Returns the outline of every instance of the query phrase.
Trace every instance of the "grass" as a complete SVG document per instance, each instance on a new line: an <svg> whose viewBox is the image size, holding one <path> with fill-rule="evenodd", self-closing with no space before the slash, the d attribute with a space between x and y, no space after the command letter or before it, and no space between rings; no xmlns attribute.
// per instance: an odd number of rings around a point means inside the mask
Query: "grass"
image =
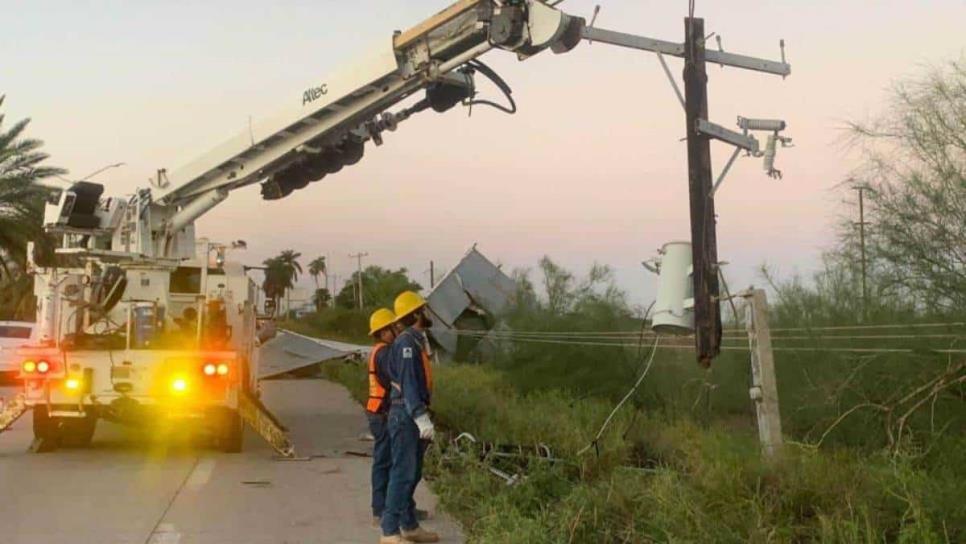
<svg viewBox="0 0 966 544"><path fill-rule="evenodd" d="M776 333L775 347L913 347L914 354L776 351L776 370L786 447L777 460L765 462L758 453L757 431L748 394L750 365L746 351L725 351L709 371L698 367L689 351L660 350L648 377L594 449L581 453L640 371L645 348L555 345L517 341L496 345L482 365L447 365L437 370L433 418L451 439L462 431L497 444L549 445L557 461L482 458L454 447L448 439L438 440L427 462L427 475L446 509L461 520L472 542L966 542L966 383L950 387L921 405L906 398L950 368L962 375L961 360L929 351L936 344L917 339L861 339L823 338L817 327L854 322L856 295L844 284L817 281L814 290L801 283L775 287L779 295L772 304L772 327L804 327L793 340ZM517 305L503 319L515 331L637 331L641 326L612 287L577 280L557 268L545 266L545 285L554 286L555 302L542 302L523 277ZM903 304L879 307L865 324L922 320L963 321L962 316L922 316ZM365 394L365 371L359 364L326 366L327 376L346 385L361 402ZM526 478L511 487L487 469L494 467ZM916 407L900 434L895 424L898 415ZM962 329L933 331L966 336ZM727 345L747 344L738 336Z"/></svg>
<svg viewBox="0 0 966 544"><path fill-rule="evenodd" d="M702 425L684 417L675 420L637 408L620 413L599 445L599 458L593 451L577 457L613 406L601 397L579 399L562 390L521 393L502 371L479 366L458 365L439 369L434 404L436 422L453 436L466 431L483 440L524 445L546 443L561 463L532 460L501 467L526 474L524 482L511 487L484 469L474 456L461 455L445 440L437 441L427 463L428 477L444 508L460 519L472 542L940 542L956 542L966 538L966 507L962 487L966 442L962 436L950 438L943 451L960 451L945 463L926 465L914 455L871 454L848 448L825 450L791 444L776 463L762 462L753 431L720 423ZM346 385L360 401L365 395L365 373L359 364L341 364L325 367L328 377Z"/></svg>

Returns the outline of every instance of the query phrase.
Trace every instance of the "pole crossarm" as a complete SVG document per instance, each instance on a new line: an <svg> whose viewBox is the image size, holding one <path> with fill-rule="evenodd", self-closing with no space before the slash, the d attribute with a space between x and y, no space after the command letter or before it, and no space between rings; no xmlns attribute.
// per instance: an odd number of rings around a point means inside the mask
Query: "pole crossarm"
<svg viewBox="0 0 966 544"><path fill-rule="evenodd" d="M685 54L684 44L651 38L643 36L625 33L594 27L584 27L583 32L583 38L589 41L605 43L617 46L648 51L684 58ZM710 63L778 75L785 77L791 74L791 65L786 62L774 61L722 51L705 50L705 60Z"/></svg>
<svg viewBox="0 0 966 544"><path fill-rule="evenodd" d="M696 128L698 133L720 140L747 151L753 154L759 154L759 143L756 138L739 132L728 129L722 126L703 119L698 119Z"/></svg>

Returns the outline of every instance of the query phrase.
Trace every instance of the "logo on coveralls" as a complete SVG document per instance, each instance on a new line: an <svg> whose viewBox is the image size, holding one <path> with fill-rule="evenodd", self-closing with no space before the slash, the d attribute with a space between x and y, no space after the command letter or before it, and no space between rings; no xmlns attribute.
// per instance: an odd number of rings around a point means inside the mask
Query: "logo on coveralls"
<svg viewBox="0 0 966 544"><path fill-rule="evenodd" d="M328 92L327 84L324 83L319 86L307 89L303 94L303 105L310 103L327 94Z"/></svg>
<svg viewBox="0 0 966 544"><path fill-rule="evenodd" d="M413 356L412 348L410 347L404 347L403 350L403 357L406 358L412 358Z"/></svg>

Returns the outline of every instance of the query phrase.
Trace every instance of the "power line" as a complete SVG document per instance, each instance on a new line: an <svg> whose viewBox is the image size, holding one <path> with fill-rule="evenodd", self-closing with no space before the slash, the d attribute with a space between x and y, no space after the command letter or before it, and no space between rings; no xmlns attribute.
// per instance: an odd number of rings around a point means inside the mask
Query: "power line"
<svg viewBox="0 0 966 544"><path fill-rule="evenodd" d="M799 352L886 353L910 353L927 351L942 354L966 354L966 349L924 348L858 348L836 347L832 348L814 347L798 347L782 346L773 348L774 351ZM622 348L628 348L637 347L635 343L616 341L587 341L527 338L514 338L508 337L494 339L514 342L535 343L561 345L607 347ZM684 349L693 350L695 346L687 344L665 344L660 346L660 349ZM750 351L748 346L722 346L721 350L732 351Z"/></svg>

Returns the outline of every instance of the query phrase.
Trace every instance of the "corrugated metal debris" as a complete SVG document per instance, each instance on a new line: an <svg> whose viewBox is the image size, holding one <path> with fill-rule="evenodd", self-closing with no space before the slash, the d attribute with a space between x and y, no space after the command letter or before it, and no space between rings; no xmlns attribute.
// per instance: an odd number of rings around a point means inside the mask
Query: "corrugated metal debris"
<svg viewBox="0 0 966 544"><path fill-rule="evenodd" d="M490 331L497 325L498 315L506 309L516 292L516 283L479 252L474 246L436 286L426 299L434 315L434 324L431 330L432 337L444 353L446 358L467 361L479 355L482 339L457 335L456 331L465 330Z"/></svg>
<svg viewBox="0 0 966 544"><path fill-rule="evenodd" d="M259 350L259 379L265 379L279 376L284 374L297 373L325 361L350 357L366 357L371 347L308 337L288 330L280 330L276 336L261 346Z"/></svg>

